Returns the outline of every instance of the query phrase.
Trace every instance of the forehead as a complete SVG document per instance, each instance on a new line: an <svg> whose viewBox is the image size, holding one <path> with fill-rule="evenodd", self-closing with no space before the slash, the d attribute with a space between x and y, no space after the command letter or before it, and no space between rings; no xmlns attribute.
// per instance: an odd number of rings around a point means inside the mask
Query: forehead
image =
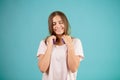
<svg viewBox="0 0 120 80"><path fill-rule="evenodd" d="M53 22L60 21L62 21L62 18L58 15L57 15L53 17Z"/></svg>

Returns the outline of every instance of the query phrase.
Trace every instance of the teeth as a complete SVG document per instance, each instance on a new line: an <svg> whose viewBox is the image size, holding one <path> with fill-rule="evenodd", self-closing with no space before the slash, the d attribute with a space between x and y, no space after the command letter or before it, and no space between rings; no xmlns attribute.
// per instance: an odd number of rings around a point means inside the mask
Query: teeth
<svg viewBox="0 0 120 80"><path fill-rule="evenodd" d="M57 31L61 31L61 29L57 29Z"/></svg>
<svg viewBox="0 0 120 80"><path fill-rule="evenodd" d="M61 29L55 29L58 30L63 30Z"/></svg>
<svg viewBox="0 0 120 80"><path fill-rule="evenodd" d="M62 29L56 29L56 31L62 31Z"/></svg>

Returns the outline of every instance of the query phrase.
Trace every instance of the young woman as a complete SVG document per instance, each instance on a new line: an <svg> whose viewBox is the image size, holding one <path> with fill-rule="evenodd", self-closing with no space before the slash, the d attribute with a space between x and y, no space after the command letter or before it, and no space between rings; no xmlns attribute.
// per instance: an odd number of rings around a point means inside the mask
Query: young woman
<svg viewBox="0 0 120 80"><path fill-rule="evenodd" d="M38 50L37 56L38 58L38 64L39 68L43 74L43 76L42 80L76 80L77 71L81 60L82 60L84 56L83 54L82 45L79 39L78 38L74 38L69 35L69 23L67 18L64 13L59 11L54 11L56 12L51 13L48 20L49 28L50 37L49 35L45 40L41 40Z"/></svg>

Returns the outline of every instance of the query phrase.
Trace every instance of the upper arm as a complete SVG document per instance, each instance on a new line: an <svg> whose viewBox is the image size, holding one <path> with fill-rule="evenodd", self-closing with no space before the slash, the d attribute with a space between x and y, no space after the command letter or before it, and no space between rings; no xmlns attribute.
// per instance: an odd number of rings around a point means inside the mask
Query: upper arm
<svg viewBox="0 0 120 80"><path fill-rule="evenodd" d="M43 58L44 54L40 54L39 56L38 54L38 59L41 60Z"/></svg>
<svg viewBox="0 0 120 80"><path fill-rule="evenodd" d="M76 59L79 64L80 62L81 57L78 55L76 55Z"/></svg>

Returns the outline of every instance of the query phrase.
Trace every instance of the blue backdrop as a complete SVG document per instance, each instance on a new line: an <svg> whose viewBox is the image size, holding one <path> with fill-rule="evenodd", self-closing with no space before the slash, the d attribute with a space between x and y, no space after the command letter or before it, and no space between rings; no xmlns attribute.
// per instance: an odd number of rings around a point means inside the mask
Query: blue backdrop
<svg viewBox="0 0 120 80"><path fill-rule="evenodd" d="M78 72L77 80L120 80L120 47L120 13L120 0L0 0L0 80L41 80L42 75L37 66L37 59L36 55L40 40L44 39L48 34L48 24L47 22L49 14L53 11L57 10L62 11L65 13L69 20L71 27L72 36L76 37L81 39L83 46L85 57L85 58L81 63Z"/></svg>

